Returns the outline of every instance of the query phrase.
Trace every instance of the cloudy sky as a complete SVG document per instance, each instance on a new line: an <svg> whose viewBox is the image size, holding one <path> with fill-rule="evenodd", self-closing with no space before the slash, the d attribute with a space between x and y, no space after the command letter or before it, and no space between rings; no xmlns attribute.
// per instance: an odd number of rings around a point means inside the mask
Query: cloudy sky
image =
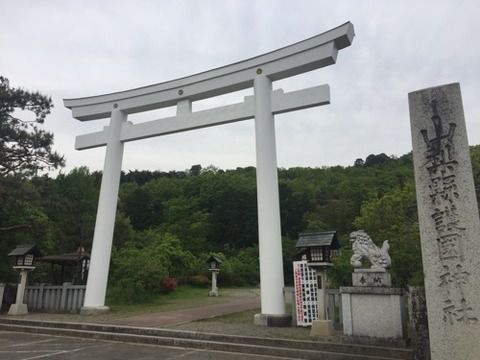
<svg viewBox="0 0 480 360"><path fill-rule="evenodd" d="M411 150L407 94L414 90L454 82L461 84L470 144L480 144L480 42L480 6L477 0L392 1L250 0L144 0L128 1L0 0L0 74L10 79L11 85L41 92L53 98L55 107L44 126L55 134L55 149L67 157L66 171L85 164L94 170L103 168L104 148L77 151L73 149L75 136L102 129L107 120L80 122L73 119L69 110L63 107L62 99L89 96L139 87L190 75L268 52L323 32L349 21L354 24L356 35L352 46L340 51L335 65L273 84L287 91L328 83L331 89L331 105L276 116L277 157L279 167L352 165L356 158L383 152L389 155L403 155ZM232 168L255 165L254 122L248 121L128 143L125 147L123 169L184 170L195 164ZM252 90L194 104L194 110L239 101ZM172 114L172 108L129 118L133 123Z"/></svg>

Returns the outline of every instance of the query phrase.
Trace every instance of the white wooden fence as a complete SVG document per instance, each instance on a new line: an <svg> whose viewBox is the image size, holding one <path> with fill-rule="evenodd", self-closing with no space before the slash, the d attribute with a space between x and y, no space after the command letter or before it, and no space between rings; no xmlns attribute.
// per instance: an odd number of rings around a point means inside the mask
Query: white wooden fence
<svg viewBox="0 0 480 360"><path fill-rule="evenodd" d="M27 286L25 290L24 301L27 305L29 310L56 312L78 312L83 305L86 286L84 285L71 285L71 283L64 283L63 285L55 286L48 286L43 284L36 286Z"/></svg>

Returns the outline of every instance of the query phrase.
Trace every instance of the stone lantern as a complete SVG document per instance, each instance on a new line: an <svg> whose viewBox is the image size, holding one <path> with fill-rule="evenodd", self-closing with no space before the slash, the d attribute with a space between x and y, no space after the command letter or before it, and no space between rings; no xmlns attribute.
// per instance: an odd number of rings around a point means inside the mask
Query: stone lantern
<svg viewBox="0 0 480 360"><path fill-rule="evenodd" d="M42 255L35 245L19 245L7 255L15 258L15 262L13 268L20 270L20 282L18 285L17 291L16 300L15 304L12 304L9 310L8 315L20 315L27 314L28 310L27 305L23 303L24 294L27 281L28 272L35 269L34 263L35 257Z"/></svg>
<svg viewBox="0 0 480 360"><path fill-rule="evenodd" d="M209 266L209 270L212 274L212 287L210 293L209 291L209 296L218 296L217 277L218 272L219 274L221 261L217 256L211 255L207 261L207 263Z"/></svg>
<svg viewBox="0 0 480 360"><path fill-rule="evenodd" d="M330 335L332 331L332 326L331 321L327 318L325 289L328 287L328 282L326 270L332 265L332 259L339 253L340 245L338 241L336 231L325 231L321 232L312 232L299 234L299 238L296 244L296 248L304 248L300 254L307 262L308 267L316 271L318 287L317 293L318 305L318 319L313 321L311 335Z"/></svg>

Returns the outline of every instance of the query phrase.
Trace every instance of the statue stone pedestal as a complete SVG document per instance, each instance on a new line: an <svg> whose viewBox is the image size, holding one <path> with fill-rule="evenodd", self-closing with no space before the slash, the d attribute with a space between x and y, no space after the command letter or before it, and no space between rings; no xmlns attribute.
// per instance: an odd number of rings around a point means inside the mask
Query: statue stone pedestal
<svg viewBox="0 0 480 360"><path fill-rule="evenodd" d="M353 337L366 338L401 339L405 334L404 304L403 289L391 288L391 276L385 269L392 264L388 253L389 247L388 240L384 241L381 248L377 247L372 240L363 229L350 233L353 253L351 263L355 269L352 275L352 287L340 287L342 302L343 328L344 335ZM370 261L371 269L362 268L364 259Z"/></svg>
<svg viewBox="0 0 480 360"><path fill-rule="evenodd" d="M393 338L403 338L405 333L404 308L404 303L403 290L398 288L384 287L358 286L340 288L342 303L343 327L344 335L358 337Z"/></svg>
<svg viewBox="0 0 480 360"><path fill-rule="evenodd" d="M390 273L383 268L375 268L373 269L355 269L352 275L352 283L354 287L391 287L391 278Z"/></svg>

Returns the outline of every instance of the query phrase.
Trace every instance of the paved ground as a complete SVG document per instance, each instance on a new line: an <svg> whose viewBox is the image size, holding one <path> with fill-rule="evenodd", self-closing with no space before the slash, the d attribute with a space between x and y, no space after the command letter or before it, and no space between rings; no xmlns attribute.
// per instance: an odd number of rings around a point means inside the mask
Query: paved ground
<svg viewBox="0 0 480 360"><path fill-rule="evenodd" d="M178 324L173 326L169 326L169 328L178 330L199 332L204 333L223 334L230 335L247 336L273 338L279 338L299 340L312 340L319 339L318 337L310 337L310 327L285 327L279 328L258 326L253 324L253 314L250 323L227 323L214 320L208 321L194 322L183 324ZM337 342L339 341L339 336L333 336L329 337L322 337L321 339L324 343L330 341Z"/></svg>
<svg viewBox="0 0 480 360"><path fill-rule="evenodd" d="M253 315L260 306L259 291L242 289L220 299L225 302L181 309L136 315L109 314L96 316L84 316L73 314L33 313L17 317L27 319L115 324L139 327L171 328L180 330L233 335L311 340L309 328L294 327L286 328L270 328L253 325ZM227 359L231 360L250 359L269 359L269 357L196 350L110 342L46 336L40 335L0 332L0 360L56 359L120 359L213 359ZM227 314L238 313L246 310L252 310L225 321L216 317ZM339 339L333 338L322 338L322 341L335 341Z"/></svg>
<svg viewBox="0 0 480 360"><path fill-rule="evenodd" d="M21 319L63 321L70 322L82 322L123 325L141 327L171 328L181 330L232 335L311 340L310 334L310 328L295 327L285 328L271 328L253 325L253 319L254 313L259 312L260 300L258 289L238 289L229 291L228 295L217 299L225 302L175 310L135 315L124 315L108 313L104 315L86 316L75 314L32 313L16 317ZM237 313L258 308L258 311L251 311L246 315L226 321L216 317L227 314ZM339 341L335 337L329 338L324 337L321 341ZM7 316L3 313L0 317ZM287 296L286 301L290 300Z"/></svg>
<svg viewBox="0 0 480 360"><path fill-rule="evenodd" d="M98 359L105 360L161 360L165 359L202 360L219 360L223 359L234 360L249 360L272 359L275 357L221 352L147 345L112 342L43 335L12 332L0 331L0 360L31 360L35 359L58 360L94 360Z"/></svg>

